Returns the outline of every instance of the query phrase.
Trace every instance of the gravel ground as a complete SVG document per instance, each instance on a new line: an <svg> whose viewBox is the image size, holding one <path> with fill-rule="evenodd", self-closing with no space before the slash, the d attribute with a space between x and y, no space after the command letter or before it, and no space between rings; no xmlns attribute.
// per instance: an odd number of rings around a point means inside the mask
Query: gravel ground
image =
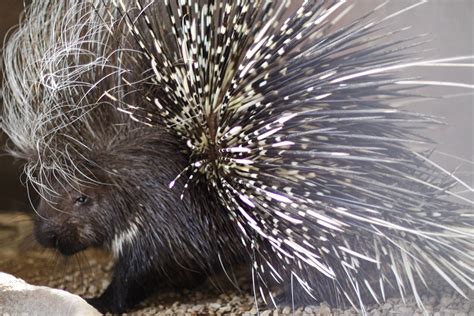
<svg viewBox="0 0 474 316"><path fill-rule="evenodd" d="M106 287L111 274L113 263L110 257L106 254L97 250L88 251L78 256L66 259L58 256L35 245L28 236L31 232L31 223L26 216L19 213L0 214L0 271L10 273L32 284L43 285L66 290L75 294L88 297L100 294ZM168 292L155 295L143 303L127 315L283 315L357 315L356 311L352 309L346 310L331 308L325 303L312 306L301 307L293 311L291 307L281 307L277 309L269 310L262 307L257 309L253 298L250 294L251 281L243 277L239 277L240 292L234 288L219 289L211 284L219 280L211 280L193 290L183 290L179 292ZM474 292L470 293L471 300L464 299L443 283L434 282L432 289L421 296L429 315L450 316L461 316L474 315ZM369 315L423 315L422 311L417 307L413 297L407 297L405 305L400 298L390 298L382 305L369 308Z"/></svg>

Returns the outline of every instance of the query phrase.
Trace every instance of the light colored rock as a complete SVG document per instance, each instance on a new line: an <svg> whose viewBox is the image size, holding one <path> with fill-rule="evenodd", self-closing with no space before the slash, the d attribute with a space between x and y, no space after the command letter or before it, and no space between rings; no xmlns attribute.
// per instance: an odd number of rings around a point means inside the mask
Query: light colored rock
<svg viewBox="0 0 474 316"><path fill-rule="evenodd" d="M101 315L98 311L91 306L84 300L78 296L62 290L50 288L42 286L33 286L20 279L8 274L0 272L0 315L33 315L42 316L69 315L86 316Z"/></svg>

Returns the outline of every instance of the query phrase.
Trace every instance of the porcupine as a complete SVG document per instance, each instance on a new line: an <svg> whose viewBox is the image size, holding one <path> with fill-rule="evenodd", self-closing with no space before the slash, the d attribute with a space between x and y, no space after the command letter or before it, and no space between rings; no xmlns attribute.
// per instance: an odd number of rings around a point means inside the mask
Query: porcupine
<svg viewBox="0 0 474 316"><path fill-rule="evenodd" d="M13 143L12 153L27 161L24 172L43 198L37 209L36 236L40 242L68 256L91 246L110 248L118 258L111 283L100 297L88 300L102 311L124 312L156 290L166 286L191 286L221 269L240 264L250 264L255 293L267 303L277 304L271 290L280 285L292 300L302 298L327 301L334 305L350 304L364 313L368 301L382 302L389 288L396 288L402 296L412 293L422 308L417 288L427 268L434 270L464 297L463 287L472 288L469 274L471 227L465 202L452 201L446 197L463 198L450 191L458 179L444 174L417 145L428 142L415 131L437 121L430 117L397 109L391 102L403 98L414 82L398 78L392 73L402 68L460 60L464 58L423 61L406 58L403 46L417 45L409 40L381 41L400 30L378 34L384 23L398 14L376 20L373 12L339 29L333 25L350 7L343 1L304 1L296 12L290 13L288 1L78 1L33 1L20 27L6 45L4 55L5 76L2 127Z"/></svg>

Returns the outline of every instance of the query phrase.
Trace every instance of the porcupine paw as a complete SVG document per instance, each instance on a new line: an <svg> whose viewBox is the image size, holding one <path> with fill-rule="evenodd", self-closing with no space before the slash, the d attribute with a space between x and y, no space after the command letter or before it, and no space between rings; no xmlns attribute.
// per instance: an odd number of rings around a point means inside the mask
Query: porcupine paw
<svg viewBox="0 0 474 316"><path fill-rule="evenodd" d="M91 305L95 308L101 313L103 314L108 313L121 315L119 314L123 313L128 310L131 306L125 306L122 302L118 301L114 301L107 298L102 297L104 296L100 296L98 297L88 298L84 298L87 302L87 303Z"/></svg>
<svg viewBox="0 0 474 316"><path fill-rule="evenodd" d="M106 313L108 311L103 301L100 297L95 297L91 298L85 298L83 299L87 301L86 302L95 308L100 312L102 313Z"/></svg>
<svg viewBox="0 0 474 316"><path fill-rule="evenodd" d="M108 312L114 313L118 313L121 311L117 310L114 311L110 308L109 303L100 298L102 297L94 297L92 298L84 298L88 304L92 305L95 309L96 308L99 312L104 314Z"/></svg>

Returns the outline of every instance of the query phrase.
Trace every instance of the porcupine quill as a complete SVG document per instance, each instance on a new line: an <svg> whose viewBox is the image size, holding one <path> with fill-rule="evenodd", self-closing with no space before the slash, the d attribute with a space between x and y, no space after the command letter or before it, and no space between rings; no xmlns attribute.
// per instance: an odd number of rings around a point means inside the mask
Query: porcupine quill
<svg viewBox="0 0 474 316"><path fill-rule="evenodd" d="M469 84L428 81L399 77L399 70L424 66L455 65L474 56L424 60L407 53L418 44L417 39L386 40L407 29L384 29L386 22L426 1L422 1L382 18L375 17L382 6L342 27L334 25L353 6L345 1L304 1L295 13L290 10L288 1L33 1L21 26L5 46L5 99L2 126L13 144L12 152L27 161L25 172L43 198L37 209L39 219L35 231L40 242L68 255L92 246L108 247L118 256L112 283L102 295L89 301L101 311L125 311L162 286L189 286L229 266L241 264L251 266L255 294L271 305L278 303L271 290L283 287L288 299L327 301L333 305L349 304L364 314L368 303L384 301L390 288L398 290L402 297L413 293L418 305L423 308L417 285L425 283L425 271L435 271L462 296L467 297L465 288L472 288L472 224L469 200L451 190L457 185L469 186L429 159L429 141L416 133L427 125L438 123L435 118L394 107L394 102L408 97L412 88L425 84L454 86L473 89Z"/></svg>

